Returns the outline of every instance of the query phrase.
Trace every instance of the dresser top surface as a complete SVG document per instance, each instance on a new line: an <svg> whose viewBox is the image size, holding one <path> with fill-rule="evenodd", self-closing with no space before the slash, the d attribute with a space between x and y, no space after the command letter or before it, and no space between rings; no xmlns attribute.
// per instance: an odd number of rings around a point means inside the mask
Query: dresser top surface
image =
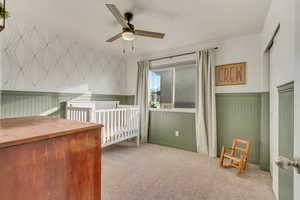
<svg viewBox="0 0 300 200"><path fill-rule="evenodd" d="M42 117L36 116L34 117L15 118L5 119L0 119L0 148L23 144L47 139L61 136L68 135L80 132L95 129L99 129L102 125L81 122L54 118L46 117Z"/></svg>

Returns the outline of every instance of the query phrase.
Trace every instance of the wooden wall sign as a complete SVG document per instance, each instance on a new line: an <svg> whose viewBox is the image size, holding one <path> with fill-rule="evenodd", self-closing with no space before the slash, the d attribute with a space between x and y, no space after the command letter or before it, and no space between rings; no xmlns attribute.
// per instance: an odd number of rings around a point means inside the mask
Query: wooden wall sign
<svg viewBox="0 0 300 200"><path fill-rule="evenodd" d="M243 63L237 63L222 65L216 66L215 75L216 86L236 85L239 85L246 84L246 62L241 62Z"/></svg>

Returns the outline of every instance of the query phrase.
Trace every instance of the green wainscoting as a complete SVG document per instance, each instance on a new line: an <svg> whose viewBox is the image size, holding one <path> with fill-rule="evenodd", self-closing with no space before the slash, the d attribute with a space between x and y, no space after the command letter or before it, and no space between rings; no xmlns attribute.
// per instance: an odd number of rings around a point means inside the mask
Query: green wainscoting
<svg viewBox="0 0 300 200"><path fill-rule="evenodd" d="M270 128L270 124L269 120L270 114L269 97L269 93L261 93L260 112L260 162L259 164L261 169L268 171L269 171L270 167L270 133L269 135Z"/></svg>
<svg viewBox="0 0 300 200"><path fill-rule="evenodd" d="M217 106L217 122L218 144L218 154L220 152L222 145L229 146L232 144L232 138L235 137L251 141L251 149L249 157L249 162L260 165L261 169L269 170L269 93L242 93L236 94L217 94L216 102Z"/></svg>
<svg viewBox="0 0 300 200"><path fill-rule="evenodd" d="M164 145L182 149L196 152L197 150L196 144L195 125L195 114L193 113L169 112L159 111L150 111L149 128L149 143ZM179 131L179 136L175 136L175 131Z"/></svg>
<svg viewBox="0 0 300 200"><path fill-rule="evenodd" d="M38 115L56 107L60 107L62 108L51 116L58 117L64 117L64 102L72 100L85 101L83 100L100 101L120 101L121 104L133 104L134 96L112 95L91 94L69 93L38 92L18 91L1 91L0 96L1 94L1 118L21 117L26 116Z"/></svg>
<svg viewBox="0 0 300 200"><path fill-rule="evenodd" d="M252 141L251 151L249 161L256 164L259 164L262 169L269 170L269 93L246 93L236 94L217 94L216 100L217 106L217 124L218 146L218 153L222 145L231 145L233 137L238 137ZM89 95L85 94L65 93L37 92L11 91L1 91L1 118L17 117L38 115L56 107L62 107L59 111L52 115L56 117L64 117L64 102L71 100L116 100L121 102L121 104L134 104L134 96L112 95L107 95L95 94ZM152 143L174 147L195 152L196 148L195 121L195 114L191 113L171 112L165 112L155 111L150 113L149 136L149 142ZM179 130L179 136L175 136L175 130Z"/></svg>
<svg viewBox="0 0 300 200"><path fill-rule="evenodd" d="M236 137L252 141L249 162L259 165L261 169L269 171L269 158L270 160L269 151L269 93L229 93L225 94L216 94L217 114L217 126L218 148L218 153L219 155L222 145L231 146L233 137ZM149 142L151 143L169 146L191 151L196 151L195 114L191 113L169 112L154 111L150 112L149 133ZM175 136L175 131L179 130L179 136Z"/></svg>

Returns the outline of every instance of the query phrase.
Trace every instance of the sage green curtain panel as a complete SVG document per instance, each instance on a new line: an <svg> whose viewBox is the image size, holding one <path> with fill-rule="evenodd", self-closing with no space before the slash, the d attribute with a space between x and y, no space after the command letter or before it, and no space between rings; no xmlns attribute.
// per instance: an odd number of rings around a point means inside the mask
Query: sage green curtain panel
<svg viewBox="0 0 300 200"><path fill-rule="evenodd" d="M197 53L197 74L196 109L196 130L197 148L197 152L207 154L212 157L217 157L217 145L216 122L216 111L215 88L215 80L214 76L215 64L215 51L212 49L208 50L202 50Z"/></svg>
<svg viewBox="0 0 300 200"><path fill-rule="evenodd" d="M138 71L137 84L136 95L135 104L139 106L140 110L140 138L142 143L147 143L148 141L148 131L149 113L148 102L149 104L148 95L148 80L149 68L150 66L149 61L140 61L136 64L138 64Z"/></svg>

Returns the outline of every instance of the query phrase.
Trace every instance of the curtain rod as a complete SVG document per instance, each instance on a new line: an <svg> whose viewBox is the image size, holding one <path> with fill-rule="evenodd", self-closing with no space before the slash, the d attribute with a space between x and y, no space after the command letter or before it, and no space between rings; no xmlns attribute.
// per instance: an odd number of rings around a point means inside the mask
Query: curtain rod
<svg viewBox="0 0 300 200"><path fill-rule="evenodd" d="M170 56L163 57L151 59L150 58L149 62L161 60L166 59L170 59L176 57L182 56L195 54L197 52L193 51L195 52L191 52L179 54ZM213 49L217 50L219 48L217 47L213 48Z"/></svg>

